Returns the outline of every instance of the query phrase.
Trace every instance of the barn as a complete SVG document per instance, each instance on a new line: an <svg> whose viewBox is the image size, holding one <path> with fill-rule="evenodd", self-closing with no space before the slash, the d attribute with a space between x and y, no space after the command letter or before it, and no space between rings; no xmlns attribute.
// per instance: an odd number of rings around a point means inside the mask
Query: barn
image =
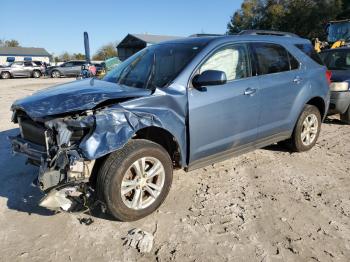
<svg viewBox="0 0 350 262"><path fill-rule="evenodd" d="M142 34L128 34L117 46L119 60L123 61L135 53L150 45L160 43L160 42L172 40L181 38L183 37L175 36L160 35Z"/></svg>
<svg viewBox="0 0 350 262"><path fill-rule="evenodd" d="M52 56L43 48L25 47L0 47L0 64L5 64L10 62L19 61L40 61L48 63L50 62Z"/></svg>

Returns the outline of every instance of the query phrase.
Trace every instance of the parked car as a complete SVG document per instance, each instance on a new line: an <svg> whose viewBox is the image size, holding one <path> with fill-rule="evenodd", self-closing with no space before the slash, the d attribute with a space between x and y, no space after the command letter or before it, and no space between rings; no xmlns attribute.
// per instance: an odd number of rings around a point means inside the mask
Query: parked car
<svg viewBox="0 0 350 262"><path fill-rule="evenodd" d="M345 123L350 124L350 47L344 47L342 48L330 49L324 51L320 54L324 62L332 74L331 77L332 84L330 86L331 92L330 107L327 115L340 114L340 119Z"/></svg>
<svg viewBox="0 0 350 262"><path fill-rule="evenodd" d="M2 67L0 67L0 75L2 79L8 79L14 77L28 77L39 78L44 72L41 67L38 66L31 61L17 61L12 63L8 66Z"/></svg>
<svg viewBox="0 0 350 262"><path fill-rule="evenodd" d="M52 78L56 78L64 76L65 77L75 77L79 76L81 72L81 67L87 62L85 61L69 61L64 63L59 66L52 66L47 68L47 75L51 76Z"/></svg>
<svg viewBox="0 0 350 262"><path fill-rule="evenodd" d="M296 37L241 35L243 36L195 37L171 41L149 46L129 58L106 75L102 80L88 79L68 83L39 92L29 97L15 101L12 106L14 122L19 124L21 132L18 136L10 137L14 152L25 154L31 163L40 166L38 185L47 195L39 205L53 209L74 210L79 204L103 203L109 213L119 220L128 221L139 219L155 211L165 199L171 187L174 169L182 168L188 171L284 140L289 140L292 150L299 152L310 150L315 144L320 133L321 123L328 109L329 101L329 85L325 67L316 59L305 54L303 50L311 46L310 41Z"/></svg>

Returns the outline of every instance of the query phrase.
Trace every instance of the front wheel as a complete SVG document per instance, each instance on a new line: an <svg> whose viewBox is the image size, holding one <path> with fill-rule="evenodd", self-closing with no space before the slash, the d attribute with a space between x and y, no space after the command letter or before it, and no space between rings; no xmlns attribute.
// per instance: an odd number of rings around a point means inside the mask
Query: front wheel
<svg viewBox="0 0 350 262"><path fill-rule="evenodd" d="M60 76L60 72L57 70L55 70L51 72L51 77L54 78L59 78Z"/></svg>
<svg viewBox="0 0 350 262"><path fill-rule="evenodd" d="M316 143L320 133L321 125L321 117L320 112L316 106L310 105L306 105L298 120L293 132L291 142L293 150L297 152L301 152L310 150Z"/></svg>
<svg viewBox="0 0 350 262"><path fill-rule="evenodd" d="M104 162L98 174L97 183L97 192L100 200L106 203L107 209L112 216L121 221L132 221L140 219L154 212L163 202L168 194L172 183L173 173L172 162L166 150L158 144L145 140L130 140L122 149L110 154Z"/></svg>

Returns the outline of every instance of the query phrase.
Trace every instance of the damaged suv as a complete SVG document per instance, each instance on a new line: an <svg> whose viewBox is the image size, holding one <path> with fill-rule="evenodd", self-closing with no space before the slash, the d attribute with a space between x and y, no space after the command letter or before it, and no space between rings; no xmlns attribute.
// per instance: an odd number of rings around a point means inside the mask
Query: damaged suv
<svg viewBox="0 0 350 262"><path fill-rule="evenodd" d="M10 138L14 152L26 155L29 163L39 166L38 185L46 194L39 204L47 208L73 211L80 207L101 203L110 214L121 221L137 220L151 213L159 207L169 192L173 177L173 169L183 168L187 171L197 168L280 141L287 140L295 151L306 151L314 146L319 135L321 123L328 109L329 97L326 69L300 50L299 45L310 45L309 41L296 37L243 35L239 36L195 37L171 41L147 47L126 60L100 80L94 79L80 80L46 89L26 98L18 100L12 105L13 116L12 121L19 124L21 134Z"/></svg>

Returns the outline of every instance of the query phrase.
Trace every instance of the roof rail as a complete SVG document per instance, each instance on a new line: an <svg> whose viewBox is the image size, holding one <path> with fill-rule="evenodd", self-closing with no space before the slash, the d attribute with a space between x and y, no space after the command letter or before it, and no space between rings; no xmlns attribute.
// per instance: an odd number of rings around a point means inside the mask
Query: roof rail
<svg viewBox="0 0 350 262"><path fill-rule="evenodd" d="M270 35L277 36L294 37L298 37L299 39L299 36L293 33L277 31L269 30L244 30L237 34L240 35Z"/></svg>
<svg viewBox="0 0 350 262"><path fill-rule="evenodd" d="M188 37L203 37L218 36L223 36L223 34L219 34L205 33L200 33L196 34L193 34Z"/></svg>

